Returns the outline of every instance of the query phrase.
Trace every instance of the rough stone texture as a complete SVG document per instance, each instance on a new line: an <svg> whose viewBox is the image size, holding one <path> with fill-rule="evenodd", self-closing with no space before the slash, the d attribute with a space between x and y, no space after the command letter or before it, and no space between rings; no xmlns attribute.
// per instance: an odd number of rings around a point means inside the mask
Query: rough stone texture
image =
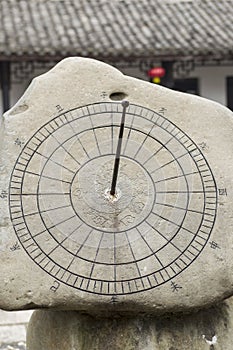
<svg viewBox="0 0 233 350"><path fill-rule="evenodd" d="M203 310L193 314L185 315L170 316L166 318L130 318L102 319L80 314L78 312L40 311L35 311L29 324L27 339L27 350L58 350L62 349L89 350L167 350L231 350L233 339L233 321L232 317L233 311L233 307L232 298L208 310Z"/></svg>
<svg viewBox="0 0 233 350"><path fill-rule="evenodd" d="M0 199L1 203L0 260L1 266L0 307L9 310L41 308L67 309L99 314L149 313L154 314L196 309L208 306L233 294L232 256L233 252L232 177L233 125L232 112L220 105L202 98L181 93L125 76L115 69L101 62L79 58L71 58L64 60L48 73L35 79L19 102L5 114L1 124L1 166ZM121 99L126 98L131 104L126 110L125 133L123 139L123 151L116 198L109 198L109 190L122 110Z"/></svg>

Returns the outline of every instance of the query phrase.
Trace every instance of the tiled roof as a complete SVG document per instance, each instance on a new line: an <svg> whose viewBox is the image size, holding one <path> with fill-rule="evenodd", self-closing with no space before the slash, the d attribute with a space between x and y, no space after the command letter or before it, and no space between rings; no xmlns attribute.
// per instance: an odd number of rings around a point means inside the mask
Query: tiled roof
<svg viewBox="0 0 233 350"><path fill-rule="evenodd" d="M233 0L104 0L0 0L0 59L10 57L31 57L79 55L107 59L146 57L179 57L184 56L233 58Z"/></svg>

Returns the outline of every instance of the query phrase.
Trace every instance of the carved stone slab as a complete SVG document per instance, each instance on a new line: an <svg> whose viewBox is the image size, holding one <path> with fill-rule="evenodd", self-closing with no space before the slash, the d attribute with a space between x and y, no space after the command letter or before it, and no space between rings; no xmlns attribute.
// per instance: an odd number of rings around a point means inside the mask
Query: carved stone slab
<svg viewBox="0 0 233 350"><path fill-rule="evenodd" d="M4 309L22 309L39 307L80 310L99 314L108 312L127 313L137 312L158 313L193 309L206 306L233 294L233 236L232 232L233 220L232 208L233 194L233 124L232 113L225 107L202 98L177 92L126 76L114 68L98 61L81 58L69 58L64 60L47 73L36 78L16 105L5 114L1 122L1 164L0 201L1 205L0 258L1 268L0 307ZM110 194L116 151L121 139L121 145L119 169L115 195ZM119 137L120 125L124 115L123 139Z"/></svg>

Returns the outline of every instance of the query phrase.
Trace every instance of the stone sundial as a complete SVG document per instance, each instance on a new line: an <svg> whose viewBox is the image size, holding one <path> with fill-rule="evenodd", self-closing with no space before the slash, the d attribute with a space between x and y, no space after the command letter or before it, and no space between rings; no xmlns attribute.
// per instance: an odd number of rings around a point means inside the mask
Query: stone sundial
<svg viewBox="0 0 233 350"><path fill-rule="evenodd" d="M48 73L36 78L19 102L5 115L1 125L1 266L0 307L6 309L17 309L43 307L78 310L100 313L115 310L119 312L147 312L151 313L184 310L205 306L233 294L233 278L229 272L232 268L232 230L233 218L230 213L232 200L232 127L231 113L222 106L204 99L176 92L122 75L119 71L103 63L91 59L72 58L64 60Z"/></svg>

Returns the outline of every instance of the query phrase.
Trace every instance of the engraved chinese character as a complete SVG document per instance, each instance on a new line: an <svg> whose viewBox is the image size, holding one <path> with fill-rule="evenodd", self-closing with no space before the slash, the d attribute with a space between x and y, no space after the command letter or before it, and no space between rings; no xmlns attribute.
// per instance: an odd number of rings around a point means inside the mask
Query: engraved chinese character
<svg viewBox="0 0 233 350"><path fill-rule="evenodd" d="M55 293L58 289L60 287L60 283L59 282L55 280L54 283L50 288L50 290L54 292Z"/></svg>
<svg viewBox="0 0 233 350"><path fill-rule="evenodd" d="M219 245L217 245L219 244L214 241L210 242L209 243L211 248L214 249L221 249Z"/></svg>
<svg viewBox="0 0 233 350"><path fill-rule="evenodd" d="M56 105L56 108L58 112L59 112L63 111L63 107L62 109L61 105Z"/></svg>
<svg viewBox="0 0 233 350"><path fill-rule="evenodd" d="M108 95L107 92L103 91L103 93L102 91L100 96L105 99Z"/></svg>
<svg viewBox="0 0 233 350"><path fill-rule="evenodd" d="M111 301L110 299L110 303L114 304L118 302L117 297L118 296L112 296Z"/></svg>
<svg viewBox="0 0 233 350"><path fill-rule="evenodd" d="M0 198L4 199L7 198L8 193L7 192L6 190L1 190L0 197Z"/></svg>
<svg viewBox="0 0 233 350"><path fill-rule="evenodd" d="M199 148L204 151L205 150L207 150L209 148L206 142L202 142L198 144Z"/></svg>
<svg viewBox="0 0 233 350"><path fill-rule="evenodd" d="M171 284L171 286L172 292L176 292L174 291L178 292L179 289L181 289L183 288L176 283L172 281Z"/></svg>
<svg viewBox="0 0 233 350"><path fill-rule="evenodd" d="M222 189L218 189L218 194L222 196L227 196L227 189L225 188L220 188Z"/></svg>
<svg viewBox="0 0 233 350"><path fill-rule="evenodd" d="M22 141L18 138L17 138L14 143L16 145L20 147L21 148L24 143L23 141Z"/></svg>
<svg viewBox="0 0 233 350"><path fill-rule="evenodd" d="M159 113L164 116L166 111L167 111L167 109L163 107L162 106L159 110Z"/></svg>
<svg viewBox="0 0 233 350"><path fill-rule="evenodd" d="M20 250L20 246L18 242L16 242L11 248L10 246L10 250L13 251Z"/></svg>

